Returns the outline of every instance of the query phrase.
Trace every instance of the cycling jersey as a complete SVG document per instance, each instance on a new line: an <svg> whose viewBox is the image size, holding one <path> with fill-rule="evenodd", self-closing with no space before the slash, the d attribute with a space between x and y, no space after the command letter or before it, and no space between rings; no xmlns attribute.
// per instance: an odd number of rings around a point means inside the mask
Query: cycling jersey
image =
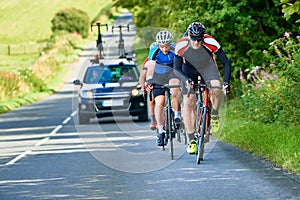
<svg viewBox="0 0 300 200"><path fill-rule="evenodd" d="M174 54L174 49L175 43L171 44L171 48L168 54L164 54L159 48L158 44L155 44L151 45L151 48L148 55L148 59L151 60L156 61L157 64L155 68L155 73L160 74L165 74L171 72L173 67L173 63L175 52Z"/></svg>
<svg viewBox="0 0 300 200"><path fill-rule="evenodd" d="M175 45L173 42L171 45L170 50L168 54L164 54L160 49L157 43L151 45L150 50L148 55L148 59L156 62L153 77L153 82L158 85L163 85L169 83L169 80L178 77L174 74L173 70L174 56L175 56L174 49ZM153 89L153 96L156 97L160 95L164 95L165 91L164 89Z"/></svg>
<svg viewBox="0 0 300 200"><path fill-rule="evenodd" d="M178 76L182 76L186 79L191 79L196 82L198 80L193 80L200 74L205 81L216 80L220 80L219 72L216 63L214 59L214 55L217 55L217 58L220 60L224 67L224 81L229 83L230 79L231 69L231 64L229 60L219 44L212 36L205 34L203 40L201 47L199 49L195 49L191 47L190 41L188 37L184 37L179 40L176 45L175 50L174 67L174 71Z"/></svg>

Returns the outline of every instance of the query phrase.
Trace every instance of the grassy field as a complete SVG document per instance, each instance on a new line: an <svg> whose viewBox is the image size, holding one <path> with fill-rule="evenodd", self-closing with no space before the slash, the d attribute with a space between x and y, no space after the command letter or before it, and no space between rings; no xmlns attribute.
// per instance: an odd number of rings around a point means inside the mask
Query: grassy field
<svg viewBox="0 0 300 200"><path fill-rule="evenodd" d="M0 59L0 71L14 71L31 66L39 56L39 53L23 55L15 55L9 56L5 55L7 51L7 45L26 45L29 43L35 43L49 39L52 33L51 28L51 21L57 11L62 8L71 7L79 8L87 13L92 21L96 20L105 8L110 8L113 3L112 1L100 0L90 0L86 1L82 0L75 1L69 0L62 1L56 0L45 0L41 1L23 0L24 1L14 0L8 1L0 0ZM92 36L95 36L96 32L95 30Z"/></svg>
<svg viewBox="0 0 300 200"><path fill-rule="evenodd" d="M82 10L86 12L89 16L91 21L96 17L97 17L102 8L112 3L112 1L106 0L62 0L44 0L40 1L28 0L8 0L0 0L0 28L0 43L8 44L9 43L21 43L35 41L39 41L47 39L51 34L51 21L57 11L62 8L70 7L74 7Z"/></svg>
<svg viewBox="0 0 300 200"><path fill-rule="evenodd" d="M29 0L19 1L15 0L9 1L0 0L0 9L1 13L0 18L0 45L4 46L9 44L11 45L30 44L48 40L52 34L51 29L51 20L59 9L69 7L76 7L86 12L89 16L91 22L98 20L103 23L108 23L113 20L113 16L110 12L117 12L112 7L113 1L96 0L82 1L84 0L74 1L67 0L65 1L47 1L33 1ZM40 52L32 54L8 55L0 55L0 90L0 112L5 112L11 109L33 102L50 94L59 88L59 83L55 86L49 85L48 80L37 80L38 77L44 77L40 72L44 71L54 73L55 67L58 71L56 76L60 76L62 67L60 65L74 59L74 55L78 54L77 50L73 51L67 44L62 48L58 47L56 55L45 55L49 58L49 62L43 62L43 66L38 67L36 62L40 57ZM97 31L93 31L88 39L82 42L87 42L94 41L96 37ZM37 84L37 82L45 81L43 88L32 86ZM29 75L36 72L38 68L42 68L38 74ZM24 73L22 76L20 72Z"/></svg>

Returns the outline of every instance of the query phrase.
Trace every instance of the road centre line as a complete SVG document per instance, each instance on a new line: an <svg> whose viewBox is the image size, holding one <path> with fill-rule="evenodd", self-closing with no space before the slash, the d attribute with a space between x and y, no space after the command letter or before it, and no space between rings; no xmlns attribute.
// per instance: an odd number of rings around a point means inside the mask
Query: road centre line
<svg viewBox="0 0 300 200"><path fill-rule="evenodd" d="M64 125L58 125L58 126L54 128L56 129L53 129L50 133L50 135L53 135L57 133L63 126Z"/></svg>
<svg viewBox="0 0 300 200"><path fill-rule="evenodd" d="M11 165L15 163L16 162L21 159L28 154L31 153L31 150L26 150L26 151L22 153L16 157L12 160L5 164L6 165Z"/></svg>
<svg viewBox="0 0 300 200"><path fill-rule="evenodd" d="M62 122L63 125L67 124L71 119L71 117L72 116L68 117Z"/></svg>
<svg viewBox="0 0 300 200"><path fill-rule="evenodd" d="M65 119L64 120L61 124L55 127L49 134L49 136L47 136L36 143L33 147L35 147L40 146L44 144L48 141L50 140L50 136L54 135L64 126L62 125L66 125L72 118L73 117L77 114L77 111L74 111ZM32 152L32 148L29 149L23 152L19 155L10 161L5 164L6 165L12 165L24 157Z"/></svg>

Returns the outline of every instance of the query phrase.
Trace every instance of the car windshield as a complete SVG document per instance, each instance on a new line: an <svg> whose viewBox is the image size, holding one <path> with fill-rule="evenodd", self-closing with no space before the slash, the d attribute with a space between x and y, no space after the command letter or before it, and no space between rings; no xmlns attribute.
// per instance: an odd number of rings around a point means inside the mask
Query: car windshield
<svg viewBox="0 0 300 200"><path fill-rule="evenodd" d="M86 72L84 79L84 83L91 84L113 83L120 82L137 82L138 80L138 73L137 69L135 65L111 65L107 66L101 66L89 67Z"/></svg>

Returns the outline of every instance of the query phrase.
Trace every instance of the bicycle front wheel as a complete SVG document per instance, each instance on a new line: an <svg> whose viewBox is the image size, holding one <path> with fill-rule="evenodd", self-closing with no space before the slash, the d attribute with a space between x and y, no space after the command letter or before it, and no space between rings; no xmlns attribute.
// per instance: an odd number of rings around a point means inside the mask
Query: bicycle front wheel
<svg viewBox="0 0 300 200"><path fill-rule="evenodd" d="M197 138L197 153L196 160L197 164L200 164L203 159L204 149L204 141L206 130L207 123L208 117L207 109L205 106L203 109L202 116L200 116L201 121L200 126L200 133Z"/></svg>
<svg viewBox="0 0 300 200"><path fill-rule="evenodd" d="M173 161L174 157L173 143L172 122L172 111L170 106L167 107L166 119L167 125L167 129L166 131L169 139L170 147L170 156Z"/></svg>

